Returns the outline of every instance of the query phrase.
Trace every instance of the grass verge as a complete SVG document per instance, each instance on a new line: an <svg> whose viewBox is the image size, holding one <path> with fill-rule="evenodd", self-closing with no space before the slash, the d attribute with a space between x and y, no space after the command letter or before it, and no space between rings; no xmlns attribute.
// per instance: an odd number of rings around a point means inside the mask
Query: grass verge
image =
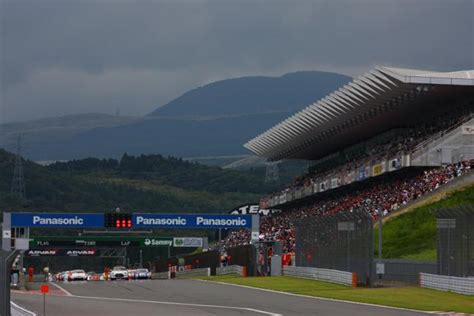
<svg viewBox="0 0 474 316"><path fill-rule="evenodd" d="M406 308L427 311L438 311L470 313L474 313L474 298L470 296L415 287L385 288L354 288L336 284L312 280L287 277L252 277L244 278L233 276L215 276L211 277L202 278L203 280L216 281L249 286L259 288L312 296L383 305L395 307Z"/></svg>

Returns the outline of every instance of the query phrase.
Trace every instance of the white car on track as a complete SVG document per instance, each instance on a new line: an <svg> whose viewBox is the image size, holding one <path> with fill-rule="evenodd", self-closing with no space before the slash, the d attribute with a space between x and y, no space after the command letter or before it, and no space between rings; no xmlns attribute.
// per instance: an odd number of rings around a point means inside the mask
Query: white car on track
<svg viewBox="0 0 474 316"><path fill-rule="evenodd" d="M83 280L87 280L87 275L85 271L83 270L71 270L73 271L69 271L67 275L67 279L68 281Z"/></svg>
<svg viewBox="0 0 474 316"><path fill-rule="evenodd" d="M125 267L121 266L115 266L110 273L110 278L111 280L122 279L127 279L128 277L128 271Z"/></svg>
<svg viewBox="0 0 474 316"><path fill-rule="evenodd" d="M142 268L134 270L133 278L136 279L151 279L151 273L147 270L149 269Z"/></svg>

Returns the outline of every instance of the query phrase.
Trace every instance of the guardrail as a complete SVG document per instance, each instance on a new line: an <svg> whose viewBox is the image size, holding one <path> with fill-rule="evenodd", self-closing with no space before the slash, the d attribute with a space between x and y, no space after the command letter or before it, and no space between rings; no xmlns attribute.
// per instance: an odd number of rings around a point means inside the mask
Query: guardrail
<svg viewBox="0 0 474 316"><path fill-rule="evenodd" d="M152 273L151 278L152 279L168 279L172 278L170 276L170 271L166 271L168 272L164 272Z"/></svg>
<svg viewBox="0 0 474 316"><path fill-rule="evenodd" d="M309 267L305 267L283 266L283 275L286 276L311 279L329 282L352 286L353 287L357 287L357 274L352 272L342 271L329 269L315 268Z"/></svg>
<svg viewBox="0 0 474 316"><path fill-rule="evenodd" d="M244 267L237 265L230 265L232 266L220 267L216 268L216 275L237 275L245 277L246 275L245 267Z"/></svg>
<svg viewBox="0 0 474 316"><path fill-rule="evenodd" d="M176 272L176 278L189 278L206 276L210 276L211 274L211 269L209 268L200 268L196 269L186 270Z"/></svg>
<svg viewBox="0 0 474 316"><path fill-rule="evenodd" d="M451 276L439 275L424 273L420 273L420 287L429 288L444 291L450 291L461 294L470 295L474 295L474 277L459 277Z"/></svg>
<svg viewBox="0 0 474 316"><path fill-rule="evenodd" d="M35 313L24 308L13 302L9 302L11 303L11 316L36 316L36 313Z"/></svg>

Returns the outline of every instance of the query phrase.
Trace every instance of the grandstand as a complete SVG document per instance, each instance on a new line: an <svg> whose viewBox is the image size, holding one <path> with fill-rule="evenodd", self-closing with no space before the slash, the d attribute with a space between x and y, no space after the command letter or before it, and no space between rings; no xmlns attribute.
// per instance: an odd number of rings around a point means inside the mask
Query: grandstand
<svg viewBox="0 0 474 316"><path fill-rule="evenodd" d="M469 172L474 161L474 71L441 72L383 67L379 67L363 75L249 141L244 146L259 156L274 161L285 159L301 159L313 161L313 165L307 174L298 178L281 191L262 198L260 202L262 208L280 208L282 213L262 218L260 226L260 240L279 240L284 242L284 252L293 252L295 248L295 231L293 223L302 218L362 209L370 212L374 218L399 209L408 203ZM230 232L225 241L226 247L250 243L250 235L246 230Z"/></svg>

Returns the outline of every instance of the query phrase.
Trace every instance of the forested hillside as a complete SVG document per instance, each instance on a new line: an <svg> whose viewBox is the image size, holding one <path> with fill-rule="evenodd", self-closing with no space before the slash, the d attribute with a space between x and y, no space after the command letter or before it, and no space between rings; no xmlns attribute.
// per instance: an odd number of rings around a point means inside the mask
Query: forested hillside
<svg viewBox="0 0 474 316"><path fill-rule="evenodd" d="M102 212L119 207L128 211L165 212L226 212L240 204L258 201L259 197L275 188L264 184L263 177L257 174L204 166L196 163L187 162L177 158L168 158L158 155L144 155L136 157L125 154L120 160L91 158L63 163L56 163L47 167L25 160L24 164L27 201L22 202L10 192L13 174L14 156L0 148L0 207L1 211L24 210Z"/></svg>

